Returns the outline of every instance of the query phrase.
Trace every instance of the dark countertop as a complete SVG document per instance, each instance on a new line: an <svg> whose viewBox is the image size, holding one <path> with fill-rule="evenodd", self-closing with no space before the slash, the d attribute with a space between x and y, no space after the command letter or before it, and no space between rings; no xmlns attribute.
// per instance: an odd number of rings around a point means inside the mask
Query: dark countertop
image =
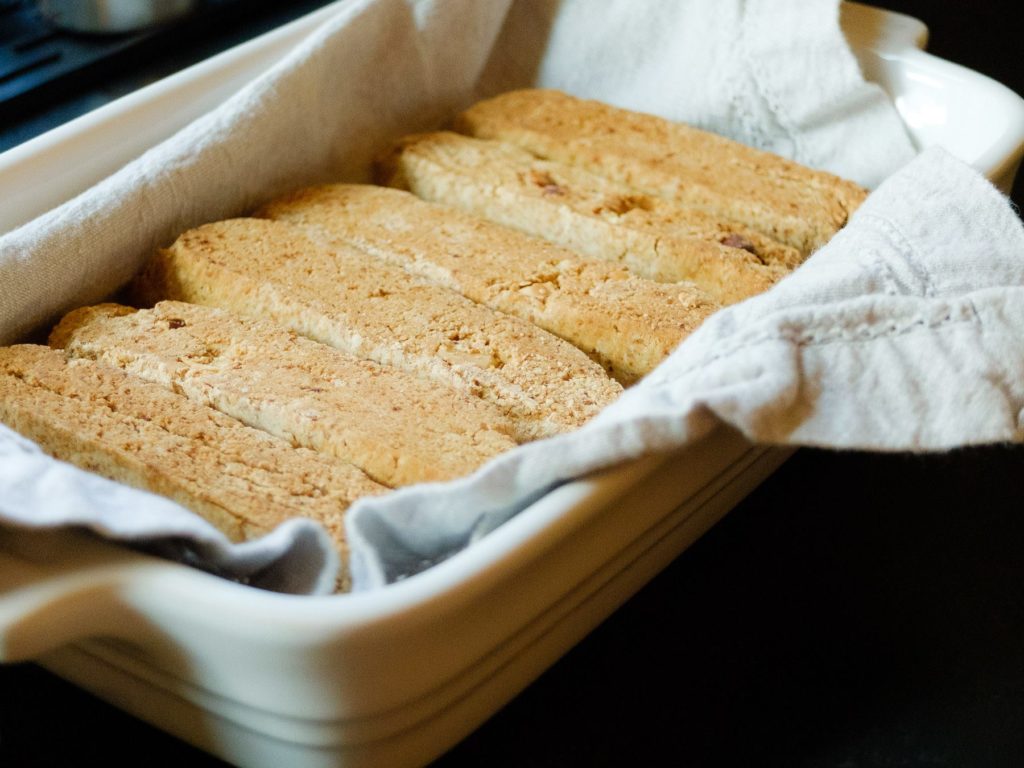
<svg viewBox="0 0 1024 768"><path fill-rule="evenodd" d="M437 766L608 765L758 765L871 767L875 766L1024 766L1024 446L993 446L924 457L801 450L716 527L517 698L439 762ZM0 766L146 763L203 766L221 763L115 710L30 664L0 667ZM888 0L884 5L917 16L930 25L932 52L978 70L1024 94L1019 25L1010 24L1007 0L962 4ZM0 149L23 139L133 86L76 89L59 105L0 117ZM175 68L212 54L219 42L176 53ZM158 75L149 70L132 74L137 86ZM1018 181L1013 199L1024 203L1024 181Z"/></svg>

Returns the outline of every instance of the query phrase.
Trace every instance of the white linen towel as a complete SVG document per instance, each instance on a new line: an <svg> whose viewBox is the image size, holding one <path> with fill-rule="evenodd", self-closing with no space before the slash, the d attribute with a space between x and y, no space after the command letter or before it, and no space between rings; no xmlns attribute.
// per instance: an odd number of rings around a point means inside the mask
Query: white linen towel
<svg viewBox="0 0 1024 768"><path fill-rule="evenodd" d="M438 563L519 511L544 488L650 451L672 450L700 440L719 423L730 424L755 443L932 452L962 445L1022 439L1024 424L1024 228L1002 194L970 168L940 149L929 150L881 185L855 214L844 230L773 290L714 314L661 365L579 431L514 449L467 478L444 485L414 487L360 504L349 516L353 579L362 589L414 574L425 563Z"/></svg>
<svg viewBox="0 0 1024 768"><path fill-rule="evenodd" d="M402 133L435 127L478 97L534 83L682 119L874 186L914 155L893 107L876 87L864 83L839 30L836 0L645 0L503 0L351 0L282 62L218 108L81 196L0 239L0 342L11 342L70 308L102 299L131 277L151 250L198 223L238 214L287 189L329 179L365 180L372 156ZM733 424L755 439L786 443L925 450L1018 436L1020 352L1012 343L1015 311L1007 293L1020 283L1021 229L1004 201L973 172L940 153L929 153L888 180L838 238L770 293L717 314L659 369L576 435L521 447L469 477L447 484L415 487L357 504L350 515L355 589L374 587L444 557L502 521L550 484L631 457L697 440L719 419ZM82 524L114 538L182 546L199 566L284 590L317 591L333 578L331 557L311 558L319 570L291 580L271 564L281 552L300 551L317 537L301 524L244 546L230 546L200 522L183 524L181 510L163 499L94 479L30 450L7 430L0 430L0 515L19 525ZM38 492L52 482L60 487L59 497Z"/></svg>

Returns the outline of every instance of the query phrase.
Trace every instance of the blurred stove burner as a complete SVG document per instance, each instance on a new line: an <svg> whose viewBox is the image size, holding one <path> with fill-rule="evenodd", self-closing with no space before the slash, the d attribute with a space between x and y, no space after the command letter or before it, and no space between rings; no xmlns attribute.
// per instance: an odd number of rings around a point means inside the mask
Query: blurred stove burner
<svg viewBox="0 0 1024 768"><path fill-rule="evenodd" d="M154 60L179 41L209 33L215 22L249 11L253 0L203 0L199 2L174 0L156 3L164 9L157 26L110 34L82 33L60 28L44 15L34 0L0 0L0 117L17 106L28 106L63 86L67 89L89 77L96 78L115 72L118 66L129 66L134 62ZM127 7L125 2L108 1L105 5L109 22L132 28L142 17L123 12L114 19L117 7ZM70 24L76 16L83 25L89 21L81 14L85 7L104 4L77 2L60 5L79 8L64 19ZM191 13L183 17L171 16L170 10L184 10L187 4Z"/></svg>
<svg viewBox="0 0 1024 768"><path fill-rule="evenodd" d="M36 0L41 13L56 27L79 32L103 34L139 31L172 22L195 11L199 0Z"/></svg>

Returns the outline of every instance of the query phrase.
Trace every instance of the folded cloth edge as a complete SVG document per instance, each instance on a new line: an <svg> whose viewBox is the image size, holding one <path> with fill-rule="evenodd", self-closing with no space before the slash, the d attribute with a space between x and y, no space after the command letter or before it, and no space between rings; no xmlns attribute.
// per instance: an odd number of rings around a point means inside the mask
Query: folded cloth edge
<svg viewBox="0 0 1024 768"><path fill-rule="evenodd" d="M674 450L698 441L720 423L731 425L754 442L897 451L941 451L957 445L1020 439L1024 391L1024 342L1014 330L1024 325L1024 273L1017 280L1004 262L1024 263L1024 228L1009 209L1006 198L969 166L936 147L900 170L868 199L866 215L852 217L842 241L828 244L809 263L770 291L715 314L654 371L579 431L520 447L493 460L470 477L444 484L406 489L383 498L358 501L348 516L354 589L369 589L416 572L420 563L436 563L458 552L468 541L465 531L494 528L524 508L543 488L650 453ZM855 269L837 272L838 286L823 294L816 283L835 261L850 262L850 246L865 229L873 235L880 218L900 232L930 213L905 203L905 185L922 184L937 226L946 226L945 237L985 253L987 241L978 242L973 216L946 217L949 199L1001 226L999 234L1009 245L993 254L989 271L974 269L969 280L945 293L857 293L865 282L860 272L876 269L880 259L855 261ZM936 271L936 281L956 273L956 265L940 259L930 262L926 250L916 268ZM909 230L932 238L930 228ZM805 289L812 300L798 302ZM855 289L843 294L843 281ZM884 380L891 365L893 382Z"/></svg>

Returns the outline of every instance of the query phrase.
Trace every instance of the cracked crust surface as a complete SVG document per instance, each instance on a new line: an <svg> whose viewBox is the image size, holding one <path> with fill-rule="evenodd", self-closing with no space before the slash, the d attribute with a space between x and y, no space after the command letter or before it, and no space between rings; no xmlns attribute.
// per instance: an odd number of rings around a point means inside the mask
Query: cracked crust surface
<svg viewBox="0 0 1024 768"><path fill-rule="evenodd" d="M445 206L430 204L404 191L368 185L337 184L304 189L268 204L256 214L298 225L331 245L350 243L385 261L465 295L472 300L529 321L569 341L606 367L620 382L631 383L654 368L718 306L690 283L664 284L638 278L625 269L602 261L582 259L575 252Z"/></svg>
<svg viewBox="0 0 1024 768"><path fill-rule="evenodd" d="M156 254L135 284L135 293L141 300L172 299L225 308L242 315L271 320L298 333L357 356L444 383L493 404L512 422L515 439L522 441L558 434L581 426L622 391L601 367L568 343L524 321L483 307L448 289L435 285L351 247L325 246L314 241L300 229L284 223L257 219L235 219L207 225L184 233L171 247Z"/></svg>
<svg viewBox="0 0 1024 768"><path fill-rule="evenodd" d="M146 379L295 444L332 455L358 467L377 482L393 487L420 482L445 480L469 474L490 458L514 447L509 421L486 402L395 369L351 356L268 323L239 318L221 310L172 301L159 303L149 311L108 304L82 308L69 313L51 333L50 345L64 348L69 356L97 360Z"/></svg>
<svg viewBox="0 0 1024 768"><path fill-rule="evenodd" d="M343 556L347 552L343 523L344 512L356 498L387 492L354 466L291 444L115 368L89 360L69 360L59 351L36 345L17 345L0 349L0 421L35 442L50 455L121 483L163 495L203 516L232 540L239 541L262 535L288 519L299 516L314 518L326 527Z"/></svg>
<svg viewBox="0 0 1024 768"><path fill-rule="evenodd" d="M731 227L698 210L689 216L683 207L644 194L570 165L538 159L525 150L507 143L474 139L447 131L406 137L380 166L381 181L409 190L425 200L447 204L578 251L586 256L622 265L639 276L661 282L691 281L722 304L734 303L767 289L800 258L795 251L743 227Z"/></svg>
<svg viewBox="0 0 1024 768"><path fill-rule="evenodd" d="M868 192L854 183L702 130L661 118L575 97L557 91L536 89L509 92L476 104L455 119L455 130L480 138L500 140L521 146L539 157L571 164L620 182L642 192L693 205L745 223L809 254L828 241L866 197Z"/></svg>

